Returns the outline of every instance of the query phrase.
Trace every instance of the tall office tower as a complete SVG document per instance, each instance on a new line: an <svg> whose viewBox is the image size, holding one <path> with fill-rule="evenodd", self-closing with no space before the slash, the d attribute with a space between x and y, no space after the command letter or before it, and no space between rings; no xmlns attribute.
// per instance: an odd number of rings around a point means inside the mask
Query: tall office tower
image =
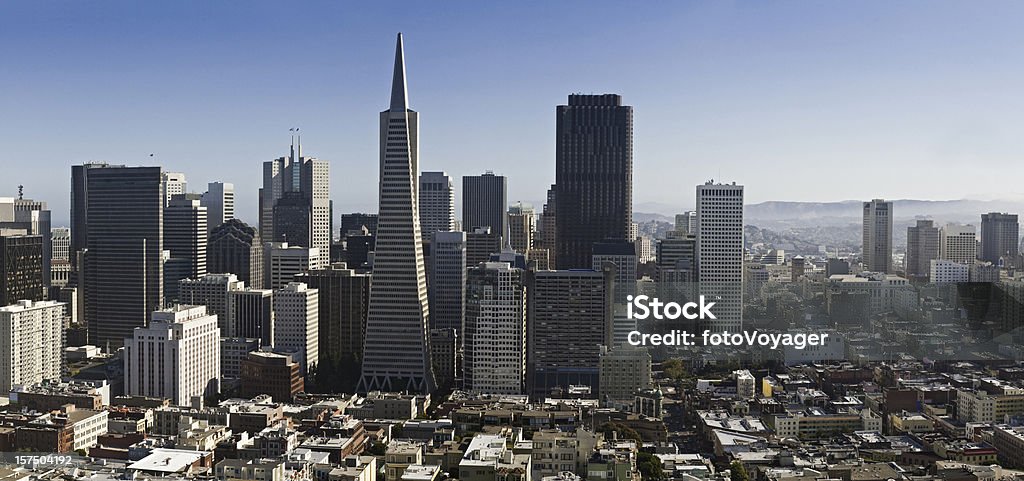
<svg viewBox="0 0 1024 481"><path fill-rule="evenodd" d="M165 194L165 207L169 204L173 196L187 193L187 181L184 173L168 172L163 172L162 177L163 190Z"/></svg>
<svg viewBox="0 0 1024 481"><path fill-rule="evenodd" d="M174 302L178 297L178 282L183 279L197 279L207 273L207 208L202 206L199 194L177 194L171 198L164 212L163 242L165 250L169 251L170 258L165 262L164 287L164 297L167 302Z"/></svg>
<svg viewBox="0 0 1024 481"><path fill-rule="evenodd" d="M531 205L520 202L515 205L509 207L508 211L509 233L509 242L512 249L520 253L527 253L533 246L533 242L535 227L535 211Z"/></svg>
<svg viewBox="0 0 1024 481"><path fill-rule="evenodd" d="M631 222L629 226L628 233L626 241L631 243L635 241L639 234L639 225L635 222Z"/></svg>
<svg viewBox="0 0 1024 481"><path fill-rule="evenodd" d="M312 270L307 273L296 276L297 281L304 283L310 288L319 291L318 344L319 358L322 364L332 361L342 361L342 366L349 366L362 359L363 342L368 308L371 279L370 274L360 274L342 264L334 264L325 268Z"/></svg>
<svg viewBox="0 0 1024 481"><path fill-rule="evenodd" d="M1008 265L1012 265L1018 254L1020 240L1018 218L1017 214L997 213L982 214L981 233L981 260L990 262L995 265L1000 265L1000 260L1005 259Z"/></svg>
<svg viewBox="0 0 1024 481"><path fill-rule="evenodd" d="M265 274L264 287L271 289L279 289L293 281L295 275L315 269L321 268L319 251L315 248L292 246L287 243L274 242L265 245L265 257L264 268Z"/></svg>
<svg viewBox="0 0 1024 481"><path fill-rule="evenodd" d="M59 227L51 229L51 270L50 285L55 288L59 288L67 286L70 280L71 265L70 264L70 254L71 236L70 229L65 227Z"/></svg>
<svg viewBox="0 0 1024 481"><path fill-rule="evenodd" d="M507 220L506 216L507 200L507 179L503 176L497 176L492 171L488 171L478 176L463 176L462 183L463 188L462 209L462 224L463 230L470 232L479 227L488 227L501 238L507 231Z"/></svg>
<svg viewBox="0 0 1024 481"><path fill-rule="evenodd" d="M249 287L258 289L263 288L264 278L264 248L258 234L257 230L238 219L230 219L212 231L208 240L207 251L207 271L214 273L232 273L237 275L238 279L246 283Z"/></svg>
<svg viewBox="0 0 1024 481"><path fill-rule="evenodd" d="M573 95L568 96L568 105L558 106L556 112L556 193L557 269L590 268L593 243L610 240L624 240L628 238L632 215L633 108L623 105L621 95Z"/></svg>
<svg viewBox="0 0 1024 481"><path fill-rule="evenodd" d="M501 252L502 239L500 234L487 227L478 227L466 233L466 263L467 267L474 267L481 263L489 261L491 256Z"/></svg>
<svg viewBox="0 0 1024 481"><path fill-rule="evenodd" d="M417 392L431 392L435 386L430 358L428 333L429 317L427 289L419 219L418 192L418 113L408 108L408 101L402 35L398 34L390 108L380 114L380 148L379 213L362 371L359 392L405 390Z"/></svg>
<svg viewBox="0 0 1024 481"><path fill-rule="evenodd" d="M171 404L181 406L191 405L192 397L216 395L219 391L220 373L220 335L217 316L207 314L204 306L177 305L167 309L154 311L148 327L135 327L132 337L124 338L124 388L127 395L170 399Z"/></svg>
<svg viewBox="0 0 1024 481"><path fill-rule="evenodd" d="M319 291L299 282L291 282L281 288L274 291L273 309L274 313L273 346L275 350L292 354L304 374L319 362L319 335L318 331L319 321Z"/></svg>
<svg viewBox="0 0 1024 481"><path fill-rule="evenodd" d="M697 215L696 211L686 211L681 214L676 214L675 219L675 232L683 234L693 234L696 232L697 220Z"/></svg>
<svg viewBox="0 0 1024 481"><path fill-rule="evenodd" d="M131 336L135 327L145 326L149 314L162 306L163 282L163 224L165 196L163 190L162 171L160 167L105 166L82 166L86 183L80 196L72 196L85 201L83 228L85 232L84 283L84 321L88 325L89 343L101 346L120 346L124 339ZM72 239L74 243L79 217L73 217ZM73 214L81 209L72 205Z"/></svg>
<svg viewBox="0 0 1024 481"><path fill-rule="evenodd" d="M235 337L234 325L230 322L234 317L231 292L245 290L245 283L239 280L235 274L207 274L198 278L181 280L178 289L180 303L190 305L201 305L206 307L208 314L217 316L221 334L225 337Z"/></svg>
<svg viewBox="0 0 1024 481"><path fill-rule="evenodd" d="M910 280L927 281L930 272L931 260L939 259L940 249L940 235L939 228L935 226L933 220L917 220L915 226L908 227L907 234L907 250L905 260L905 267L906 275Z"/></svg>
<svg viewBox="0 0 1024 481"><path fill-rule="evenodd" d="M47 299L48 295L43 279L43 238L39 235L27 235L25 229L16 229L0 228L0 306L5 306L23 299L27 300L40 301Z"/></svg>
<svg viewBox="0 0 1024 481"><path fill-rule="evenodd" d="M207 224L209 233L224 223L235 218L235 198L234 185L231 183L219 182L210 182L206 192L202 194L202 205L207 208L208 220Z"/></svg>
<svg viewBox="0 0 1024 481"><path fill-rule="evenodd" d="M43 243L42 271L44 287L49 288L51 284L52 252L51 213L45 202L22 198L22 190L19 186L19 196L15 198L0 198L0 228L25 229L28 235L38 235L42 237Z"/></svg>
<svg viewBox="0 0 1024 481"><path fill-rule="evenodd" d="M446 232L456 230L454 182L452 178L445 172L423 172L419 178L419 206L420 212L421 234L424 238L429 240L432 233L442 231Z"/></svg>
<svg viewBox="0 0 1024 481"><path fill-rule="evenodd" d="M229 324L229 332L234 333L231 337L250 338L259 339L262 345L271 345L274 337L273 291L266 289L247 289L243 290L232 291L228 294L232 317Z"/></svg>
<svg viewBox="0 0 1024 481"><path fill-rule="evenodd" d="M53 301L41 301L21 300L14 304L0 307L0 389L8 391L15 385L30 386L46 380L60 381L62 374L64 342L65 312L65 303Z"/></svg>
<svg viewBox="0 0 1024 481"><path fill-rule="evenodd" d="M362 233L362 228L366 227L366 233L372 235L376 235L378 220L378 214L353 213L341 215L340 226L340 238L345 239L350 232L356 231Z"/></svg>
<svg viewBox="0 0 1024 481"><path fill-rule="evenodd" d="M465 389L473 393L490 394L522 394L525 382L526 354L526 335L525 294L522 270L511 266L506 262L487 262L469 269L466 291L466 304L464 362Z"/></svg>
<svg viewBox="0 0 1024 481"><path fill-rule="evenodd" d="M527 291L527 361L528 393L532 396L549 396L554 389L567 390L570 385L586 385L598 392L599 359L602 346L609 346L613 340L613 309L614 269L605 265L601 271L583 270L527 271L525 275Z"/></svg>
<svg viewBox="0 0 1024 481"><path fill-rule="evenodd" d="M467 269L466 233L459 231L435 233L432 245L433 256L431 282L429 286L429 305L432 306L430 324L431 329L455 329L459 339L464 337L463 322L465 314L465 292Z"/></svg>
<svg viewBox="0 0 1024 481"><path fill-rule="evenodd" d="M344 254L344 258L347 265L357 269L366 269L370 267L369 263L372 254L375 248L376 241L375 237L367 232L357 235L351 230L344 243L345 249Z"/></svg>
<svg viewBox="0 0 1024 481"><path fill-rule="evenodd" d="M86 164L72 166L70 219L71 225L71 248L69 256L72 271L71 278L73 284L82 266L78 266L79 253L87 247L87 240L88 231L86 227L88 222L87 188L89 174L96 169L104 169L110 167L107 163L88 163Z"/></svg>
<svg viewBox="0 0 1024 481"><path fill-rule="evenodd" d="M893 203L879 199L875 199L871 201L863 203L863 238L862 245L864 270L871 272L890 273L892 261L892 245Z"/></svg>
<svg viewBox="0 0 1024 481"><path fill-rule="evenodd" d="M265 162L263 166L263 187L259 190L260 213L259 236L265 240L278 240L278 232L289 234L293 237L286 241L293 245L315 248L325 264L329 261L332 223L329 195L329 162L302 155L301 140L296 144L293 139L289 156ZM300 219L294 219L296 209L305 209ZM287 198L287 207L279 210L276 206ZM296 232L307 232L308 236L296 235ZM289 223L288 227L278 227L283 222Z"/></svg>
<svg viewBox="0 0 1024 481"><path fill-rule="evenodd" d="M629 333L637 329L636 319L629 318L626 307L628 296L637 295L637 257L634 243L625 241L613 242L595 243L592 252L592 269L599 272L606 265L614 266L615 274L613 295L613 343L608 347L619 346L627 343Z"/></svg>
<svg viewBox="0 0 1024 481"><path fill-rule="evenodd" d="M973 225L962 225L950 223L943 226L940 230L940 234L939 259L952 261L956 263L967 265L973 264L977 256L977 247L976 230Z"/></svg>
<svg viewBox="0 0 1024 481"><path fill-rule="evenodd" d="M743 186L732 184L717 184L710 182L696 187L697 223L697 242L698 292L716 303L712 312L717 317L704 325L711 330L737 332L742 329L744 248L743 241Z"/></svg>

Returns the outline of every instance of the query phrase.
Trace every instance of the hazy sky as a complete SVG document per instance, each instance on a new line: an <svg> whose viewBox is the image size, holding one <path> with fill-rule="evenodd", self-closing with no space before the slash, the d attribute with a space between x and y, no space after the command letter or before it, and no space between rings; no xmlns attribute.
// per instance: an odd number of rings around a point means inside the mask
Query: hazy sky
<svg viewBox="0 0 1024 481"><path fill-rule="evenodd" d="M332 194L336 212L377 211L378 113L388 105L395 32L405 33L410 103L421 115L421 169L447 171L457 178L490 170L509 176L510 200L541 201L554 176L554 109L571 93L620 93L635 110L634 204L641 212L663 203L665 212L693 206L694 185L710 178L746 184L748 201L996 197L1022 193L1024 145L1024 2L802 2L599 2L595 1L481 2L153 2L7 1L0 3L0 196L14 196L17 184L26 184L26 196L48 201L58 224L67 220L70 165L92 160L135 165L157 164L187 174L192 190L201 192L212 179L236 183L240 218L254 221L261 162L287 153L290 127L301 127L305 153L332 161Z"/></svg>

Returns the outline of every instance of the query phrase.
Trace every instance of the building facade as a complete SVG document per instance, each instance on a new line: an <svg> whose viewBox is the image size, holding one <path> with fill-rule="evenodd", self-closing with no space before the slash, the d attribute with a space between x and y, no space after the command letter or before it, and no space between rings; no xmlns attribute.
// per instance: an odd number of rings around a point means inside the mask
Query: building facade
<svg viewBox="0 0 1024 481"><path fill-rule="evenodd" d="M632 215L633 111L631 106L622 105L622 96L613 94L595 95L569 95L567 104L556 108L556 179L555 183L556 221L556 250L555 263L558 269L590 268L592 247L595 242L628 239Z"/></svg>
<svg viewBox="0 0 1024 481"><path fill-rule="evenodd" d="M871 272L886 273L892 273L892 236L893 214L893 202L880 199L875 199L871 201L863 203L862 245L864 270Z"/></svg>

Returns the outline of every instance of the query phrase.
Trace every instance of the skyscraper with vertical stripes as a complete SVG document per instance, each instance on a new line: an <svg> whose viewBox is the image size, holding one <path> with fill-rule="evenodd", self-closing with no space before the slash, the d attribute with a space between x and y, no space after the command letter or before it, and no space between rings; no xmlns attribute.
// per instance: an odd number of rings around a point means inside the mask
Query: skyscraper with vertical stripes
<svg viewBox="0 0 1024 481"><path fill-rule="evenodd" d="M430 359L428 329L429 313L418 201L418 113L408 108L403 43L399 33L397 41L390 108L380 114L380 153L379 214L361 378L357 390L361 392L406 390L414 392L429 393L435 386Z"/></svg>

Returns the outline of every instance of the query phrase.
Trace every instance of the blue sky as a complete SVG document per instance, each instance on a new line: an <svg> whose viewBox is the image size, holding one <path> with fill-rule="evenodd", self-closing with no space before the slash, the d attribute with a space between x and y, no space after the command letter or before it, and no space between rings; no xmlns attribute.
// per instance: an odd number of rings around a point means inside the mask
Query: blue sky
<svg viewBox="0 0 1024 481"><path fill-rule="evenodd" d="M554 109L571 92L620 93L635 110L635 210L681 210L693 206L694 186L711 177L746 184L748 201L891 198L951 199L1012 196L1021 193L1024 115L1024 29L1019 28L1024 8L1020 2L794 2L458 2L156 2L6 1L0 4L0 153L0 196L15 194L18 183L26 185L26 195L49 201L57 224L67 220L69 165L93 160L140 165L155 163L187 174L192 190L202 191L209 180L235 182L241 219L254 221L261 162L286 153L289 127L301 127L305 153L332 161L332 194L336 212L376 211L378 112L387 106L395 32L405 33L410 102L421 114L421 168L459 176L491 170L509 177L510 199L540 203L554 176Z"/></svg>

